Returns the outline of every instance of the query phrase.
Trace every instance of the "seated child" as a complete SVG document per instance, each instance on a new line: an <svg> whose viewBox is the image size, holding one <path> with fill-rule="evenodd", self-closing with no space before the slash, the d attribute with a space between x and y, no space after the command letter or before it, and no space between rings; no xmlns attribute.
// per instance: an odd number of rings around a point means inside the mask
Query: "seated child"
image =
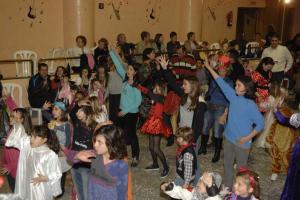
<svg viewBox="0 0 300 200"><path fill-rule="evenodd" d="M172 182L170 183L163 183L161 186L161 190L168 195L173 198L185 200L221 200L221 198L219 194L222 180L221 176L217 173L211 173L205 172L201 178L199 180L196 187L191 190L182 188L183 187L177 186Z"/></svg>

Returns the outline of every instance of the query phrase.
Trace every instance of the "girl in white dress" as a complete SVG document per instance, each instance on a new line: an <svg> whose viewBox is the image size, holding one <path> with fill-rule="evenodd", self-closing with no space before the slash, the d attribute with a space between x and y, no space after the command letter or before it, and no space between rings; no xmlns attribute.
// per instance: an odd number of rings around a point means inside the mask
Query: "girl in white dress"
<svg viewBox="0 0 300 200"><path fill-rule="evenodd" d="M256 147L263 148L268 148L271 146L266 142L266 138L269 134L271 127L275 120L275 116L274 115L275 109L282 106L283 103L285 98L288 94L286 89L275 84L271 86L270 91L270 96L268 97L268 101L262 102L259 106L267 110L264 116L265 120L265 127L263 131L259 136L255 142Z"/></svg>
<svg viewBox="0 0 300 200"><path fill-rule="evenodd" d="M46 126L36 126L29 137L21 124L14 124L12 131L6 142L5 146L14 147L20 149L20 154L17 171L15 193L22 197L25 200L53 200L53 198L61 193L60 181L62 174L60 164L57 153L58 153L60 148L58 140L55 134L53 134Z"/></svg>

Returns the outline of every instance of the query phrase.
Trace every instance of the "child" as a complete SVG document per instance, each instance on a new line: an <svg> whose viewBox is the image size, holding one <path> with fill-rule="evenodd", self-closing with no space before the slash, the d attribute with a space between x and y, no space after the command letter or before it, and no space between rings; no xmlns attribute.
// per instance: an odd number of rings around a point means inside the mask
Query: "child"
<svg viewBox="0 0 300 200"><path fill-rule="evenodd" d="M103 84L101 84L100 80L96 79L93 79L91 82L91 87L89 92L89 96L92 97L94 96L97 97L100 104L103 105L104 103L105 89Z"/></svg>
<svg viewBox="0 0 300 200"><path fill-rule="evenodd" d="M12 148L8 147L4 147L2 163L3 164L3 168L1 169L1 173L7 175L7 178L11 191L14 192L16 175L19 156L19 150ZM21 108L17 108L13 110L11 121L11 125L18 124L23 125L25 130L25 133L30 134L30 133L32 126L31 119L29 114L25 109ZM11 132L15 131L12 128L7 135L9 136Z"/></svg>
<svg viewBox="0 0 300 200"><path fill-rule="evenodd" d="M72 102L74 97L70 87L69 80L70 79L66 76L65 75L61 81L61 85L58 92L56 100L58 99L62 100L68 105L70 105Z"/></svg>
<svg viewBox="0 0 300 200"><path fill-rule="evenodd" d="M66 105L62 102L55 102L54 105L52 112L53 120L52 119L48 125L49 129L54 131L59 141L60 147L59 158L61 166L61 169L63 174L61 180L61 184L62 192L61 197L64 193L64 188L65 184L66 172L71 169L71 166L66 162L66 158L63 152L66 148L70 150L73 136L73 129L72 125L68 120L68 114Z"/></svg>
<svg viewBox="0 0 300 200"><path fill-rule="evenodd" d="M118 73L123 80L121 95L120 106L120 111L117 116L122 118L121 126L123 129L127 140L127 144L131 144L132 154L132 160L131 167L137 167L139 160L139 155L140 151L138 139L136 133L136 128L138 117L139 107L141 104L142 97L140 91L136 87L132 86L135 85L137 81L137 76L138 68L137 64L133 63L128 65L127 72L123 69L121 60L115 51L112 49L109 53L115 66Z"/></svg>
<svg viewBox="0 0 300 200"><path fill-rule="evenodd" d="M55 134L54 134L45 126L35 126L30 137L27 135L23 126L19 124L14 124L13 130L7 140L5 145L9 147L14 147L20 149L20 155L18 165L16 181L15 193L20 195L23 199L38 200L51 200L57 195L61 194L60 179L62 175L58 154L60 148L58 140Z"/></svg>
<svg viewBox="0 0 300 200"><path fill-rule="evenodd" d="M82 151L77 154L74 158L85 162L91 162L91 174L89 178L88 189L88 199L107 200L127 200L128 178L128 165L124 159L127 155L126 145L123 138L122 131L114 125L104 125L95 132L93 138L95 153L88 151ZM90 157L96 157L91 161Z"/></svg>
<svg viewBox="0 0 300 200"><path fill-rule="evenodd" d="M217 173L211 173L205 172L201 178L199 180L196 187L191 190L182 188L182 187L174 185L174 183L163 183L161 186L161 190L165 193L173 198L185 200L221 200L221 198L219 194L221 186L222 179L220 175Z"/></svg>
<svg viewBox="0 0 300 200"><path fill-rule="evenodd" d="M257 106L253 100L254 96L254 85L250 77L242 76L236 79L236 83L235 90L228 85L214 70L210 65L207 59L205 61L205 65L208 70L216 81L218 85L223 92L230 104L228 111L228 118L225 129L224 133L225 137L224 152L224 156L225 186L231 188L233 181L234 167L233 167L235 159L236 161L237 167L246 166L247 164L249 153L252 143L252 138L256 136L264 127L264 121L263 117L259 111Z"/></svg>
<svg viewBox="0 0 300 200"><path fill-rule="evenodd" d="M245 168L240 168L240 169L236 176L235 182L233 188L233 193L229 194L225 197L225 200L258 200L259 198L260 192L259 179L258 175L254 172Z"/></svg>
<svg viewBox="0 0 300 200"><path fill-rule="evenodd" d="M108 116L106 106L104 104L100 104L99 99L95 96L91 96L93 97L89 97L89 101L93 111L95 121L99 124L107 121L108 120Z"/></svg>
<svg viewBox="0 0 300 200"><path fill-rule="evenodd" d="M260 107L264 109L266 111L264 115L265 122L265 126L263 132L261 132L255 142L255 146L263 148L268 148L271 146L270 145L266 143L266 139L270 132L271 127L275 120L275 116L274 115L275 109L281 107L284 101L288 94L288 91L284 88L275 83L271 85L270 92L270 96L269 96L267 101L263 102L260 103Z"/></svg>
<svg viewBox="0 0 300 200"><path fill-rule="evenodd" d="M194 136L193 137L194 134L192 129L188 127L182 127L178 129L176 134L177 138L177 142L179 146L176 152L176 178L174 182L176 185L181 186L184 188L188 188L194 181L197 168L197 159L196 154L194 149L195 145L193 142Z"/></svg>
<svg viewBox="0 0 300 200"><path fill-rule="evenodd" d="M161 150L160 147L161 136L168 138L172 133L170 121L169 117L163 112L164 94L164 86L160 83L156 83L154 86L153 93L146 88L141 86L138 87L142 92L150 97L154 103L151 108L147 119L141 128L141 132L149 135L149 148L152 158L153 163L145 169L148 171L155 170L159 170L157 158L158 156L161 161L163 165L163 170L161 174L161 179L167 176L169 172L169 168L164 154Z"/></svg>

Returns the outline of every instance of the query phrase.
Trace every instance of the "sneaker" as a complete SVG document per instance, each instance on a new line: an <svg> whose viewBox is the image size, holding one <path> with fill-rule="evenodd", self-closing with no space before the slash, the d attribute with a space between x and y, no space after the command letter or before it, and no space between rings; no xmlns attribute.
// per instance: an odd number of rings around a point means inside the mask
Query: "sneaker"
<svg viewBox="0 0 300 200"><path fill-rule="evenodd" d="M147 166L145 169L147 171L152 171L159 170L159 166L157 164L157 166L152 164L152 165Z"/></svg>
<svg viewBox="0 0 300 200"><path fill-rule="evenodd" d="M278 174L274 173L273 173L270 178L272 181L276 181L278 177Z"/></svg>
<svg viewBox="0 0 300 200"><path fill-rule="evenodd" d="M169 167L165 168L164 168L161 174L160 178L164 178L168 176L170 169Z"/></svg>
<svg viewBox="0 0 300 200"><path fill-rule="evenodd" d="M137 167L139 163L139 162L137 158L133 158L131 163L131 167Z"/></svg>

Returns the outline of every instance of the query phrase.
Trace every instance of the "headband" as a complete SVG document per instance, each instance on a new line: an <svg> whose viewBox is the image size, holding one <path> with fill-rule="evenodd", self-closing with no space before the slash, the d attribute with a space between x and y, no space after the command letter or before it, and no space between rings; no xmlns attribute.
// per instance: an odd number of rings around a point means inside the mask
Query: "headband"
<svg viewBox="0 0 300 200"><path fill-rule="evenodd" d="M55 106L64 111L68 110L66 109L66 105L62 102L55 102L54 105Z"/></svg>
<svg viewBox="0 0 300 200"><path fill-rule="evenodd" d="M239 170L240 173L244 173L248 175L251 187L254 189L256 186L256 182L254 176L251 172L250 170L245 167L240 167Z"/></svg>

